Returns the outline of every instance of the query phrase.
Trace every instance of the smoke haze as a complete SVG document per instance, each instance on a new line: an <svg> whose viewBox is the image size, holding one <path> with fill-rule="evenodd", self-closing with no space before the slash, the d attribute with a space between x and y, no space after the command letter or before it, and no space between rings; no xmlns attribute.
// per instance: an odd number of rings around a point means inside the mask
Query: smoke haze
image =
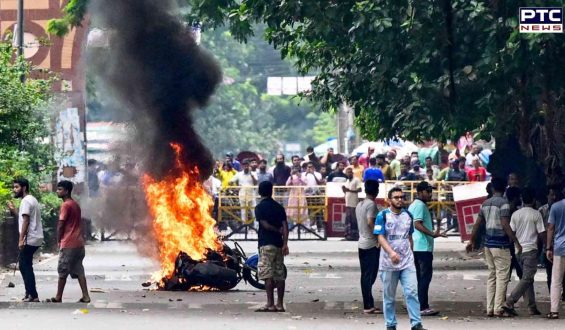
<svg viewBox="0 0 565 330"><path fill-rule="evenodd" d="M222 79L221 70L211 55L199 48L193 38L189 27L185 27L174 13L176 8L173 1L167 0L99 0L93 2L91 10L93 19L111 32L110 46L104 63L98 63L100 78L116 99L129 111L136 134L135 141L141 145L143 152L141 156L144 166L143 170L155 178L162 178L173 166L174 154L170 146L172 142L180 144L183 149L182 162L199 168L201 180L209 177L213 167L213 158L194 130L191 112L205 105Z"/></svg>

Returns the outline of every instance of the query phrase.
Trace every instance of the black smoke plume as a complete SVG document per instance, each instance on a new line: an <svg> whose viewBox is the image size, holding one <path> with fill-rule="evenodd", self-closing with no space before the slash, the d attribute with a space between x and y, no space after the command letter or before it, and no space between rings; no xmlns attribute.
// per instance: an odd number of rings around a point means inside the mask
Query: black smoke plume
<svg viewBox="0 0 565 330"><path fill-rule="evenodd" d="M221 70L211 55L202 50L196 43L192 35L190 27L186 27L175 13L174 0L98 0L92 2L91 12L93 21L111 33L110 42L103 64L98 62L99 74L106 86L130 113L132 123L136 131L136 142L143 146L144 170L155 178L163 178L174 166L174 154L169 143L179 143L183 148L182 160L186 164L199 167L201 178L206 178L212 173L213 159L211 154L203 144L193 128L193 120L191 114L194 110L205 105L222 79Z"/></svg>

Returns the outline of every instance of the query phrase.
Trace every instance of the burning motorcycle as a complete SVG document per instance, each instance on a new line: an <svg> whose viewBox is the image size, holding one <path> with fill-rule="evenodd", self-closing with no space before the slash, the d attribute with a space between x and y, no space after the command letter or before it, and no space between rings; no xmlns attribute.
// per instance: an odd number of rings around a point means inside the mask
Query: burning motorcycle
<svg viewBox="0 0 565 330"><path fill-rule="evenodd" d="M203 260L194 260L185 253L180 252L175 262L175 273L169 278L164 278L161 289L170 291L205 290L213 290L226 291L234 288L242 280L256 288L261 290L265 290L265 283L258 278L258 272L257 267L259 259L258 254L254 254L248 257L239 244L235 241L233 249L224 243L222 252L209 250Z"/></svg>

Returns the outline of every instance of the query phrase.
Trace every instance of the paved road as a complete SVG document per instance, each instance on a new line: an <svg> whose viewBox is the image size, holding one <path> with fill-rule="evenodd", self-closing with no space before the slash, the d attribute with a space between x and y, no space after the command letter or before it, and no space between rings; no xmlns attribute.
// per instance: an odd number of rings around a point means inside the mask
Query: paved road
<svg viewBox="0 0 565 330"><path fill-rule="evenodd" d="M95 243L88 246L85 266L91 291L92 303L87 305L74 303L81 295L76 281L69 281L64 297L65 304L26 304L17 302L24 290L18 272L14 278L10 271L0 274L0 329L105 329L110 327L118 329L155 329L168 327L198 329L246 329L267 326L271 329L349 329L384 328L383 315L367 316L361 314L358 261L355 242L329 241L306 242L291 242L291 256L287 258L289 273L287 300L287 313L254 313L253 310L264 303L264 293L242 282L232 292L171 292L149 291L140 286L159 266L151 259L140 256L133 244L122 242ZM564 320L554 321L525 316L513 319L489 319L483 316L486 272L481 259L470 258L463 253L463 245L454 238L438 243L435 261L436 269L431 289L432 305L443 312L441 316L425 319L425 326L431 329L480 329L486 327L525 329L535 327L541 329L562 329L565 325ZM56 288L56 258L47 258L35 266L40 296L44 299L54 295ZM536 277L536 288L540 309L544 312L548 310L548 297L545 285L545 272L542 268ZM407 315L399 302L400 329L408 329ZM256 242L246 242L242 245L247 252L256 251ZM382 286L377 282L374 295L380 300ZM16 288L5 288L10 281L16 284ZM516 283L515 278L509 286Z"/></svg>

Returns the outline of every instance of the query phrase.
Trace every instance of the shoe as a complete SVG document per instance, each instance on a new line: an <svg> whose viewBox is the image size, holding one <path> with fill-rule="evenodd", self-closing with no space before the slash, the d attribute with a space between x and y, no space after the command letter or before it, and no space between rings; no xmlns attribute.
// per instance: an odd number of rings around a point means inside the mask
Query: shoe
<svg viewBox="0 0 565 330"><path fill-rule="evenodd" d="M518 316L518 314L514 308L503 305L502 308L503 312L511 316Z"/></svg>
<svg viewBox="0 0 565 330"><path fill-rule="evenodd" d="M396 330L396 327L388 327L385 329L390 330Z"/></svg>
<svg viewBox="0 0 565 330"><path fill-rule="evenodd" d="M428 330L424 328L423 328L422 324L418 324L416 325L412 327L411 326L411 330Z"/></svg>
<svg viewBox="0 0 565 330"><path fill-rule="evenodd" d="M541 315L541 312L536 308L537 309L533 309L529 310L529 315L534 316Z"/></svg>
<svg viewBox="0 0 565 330"><path fill-rule="evenodd" d="M432 309L429 308L421 311L421 316L435 316L439 314L439 311L436 311Z"/></svg>

